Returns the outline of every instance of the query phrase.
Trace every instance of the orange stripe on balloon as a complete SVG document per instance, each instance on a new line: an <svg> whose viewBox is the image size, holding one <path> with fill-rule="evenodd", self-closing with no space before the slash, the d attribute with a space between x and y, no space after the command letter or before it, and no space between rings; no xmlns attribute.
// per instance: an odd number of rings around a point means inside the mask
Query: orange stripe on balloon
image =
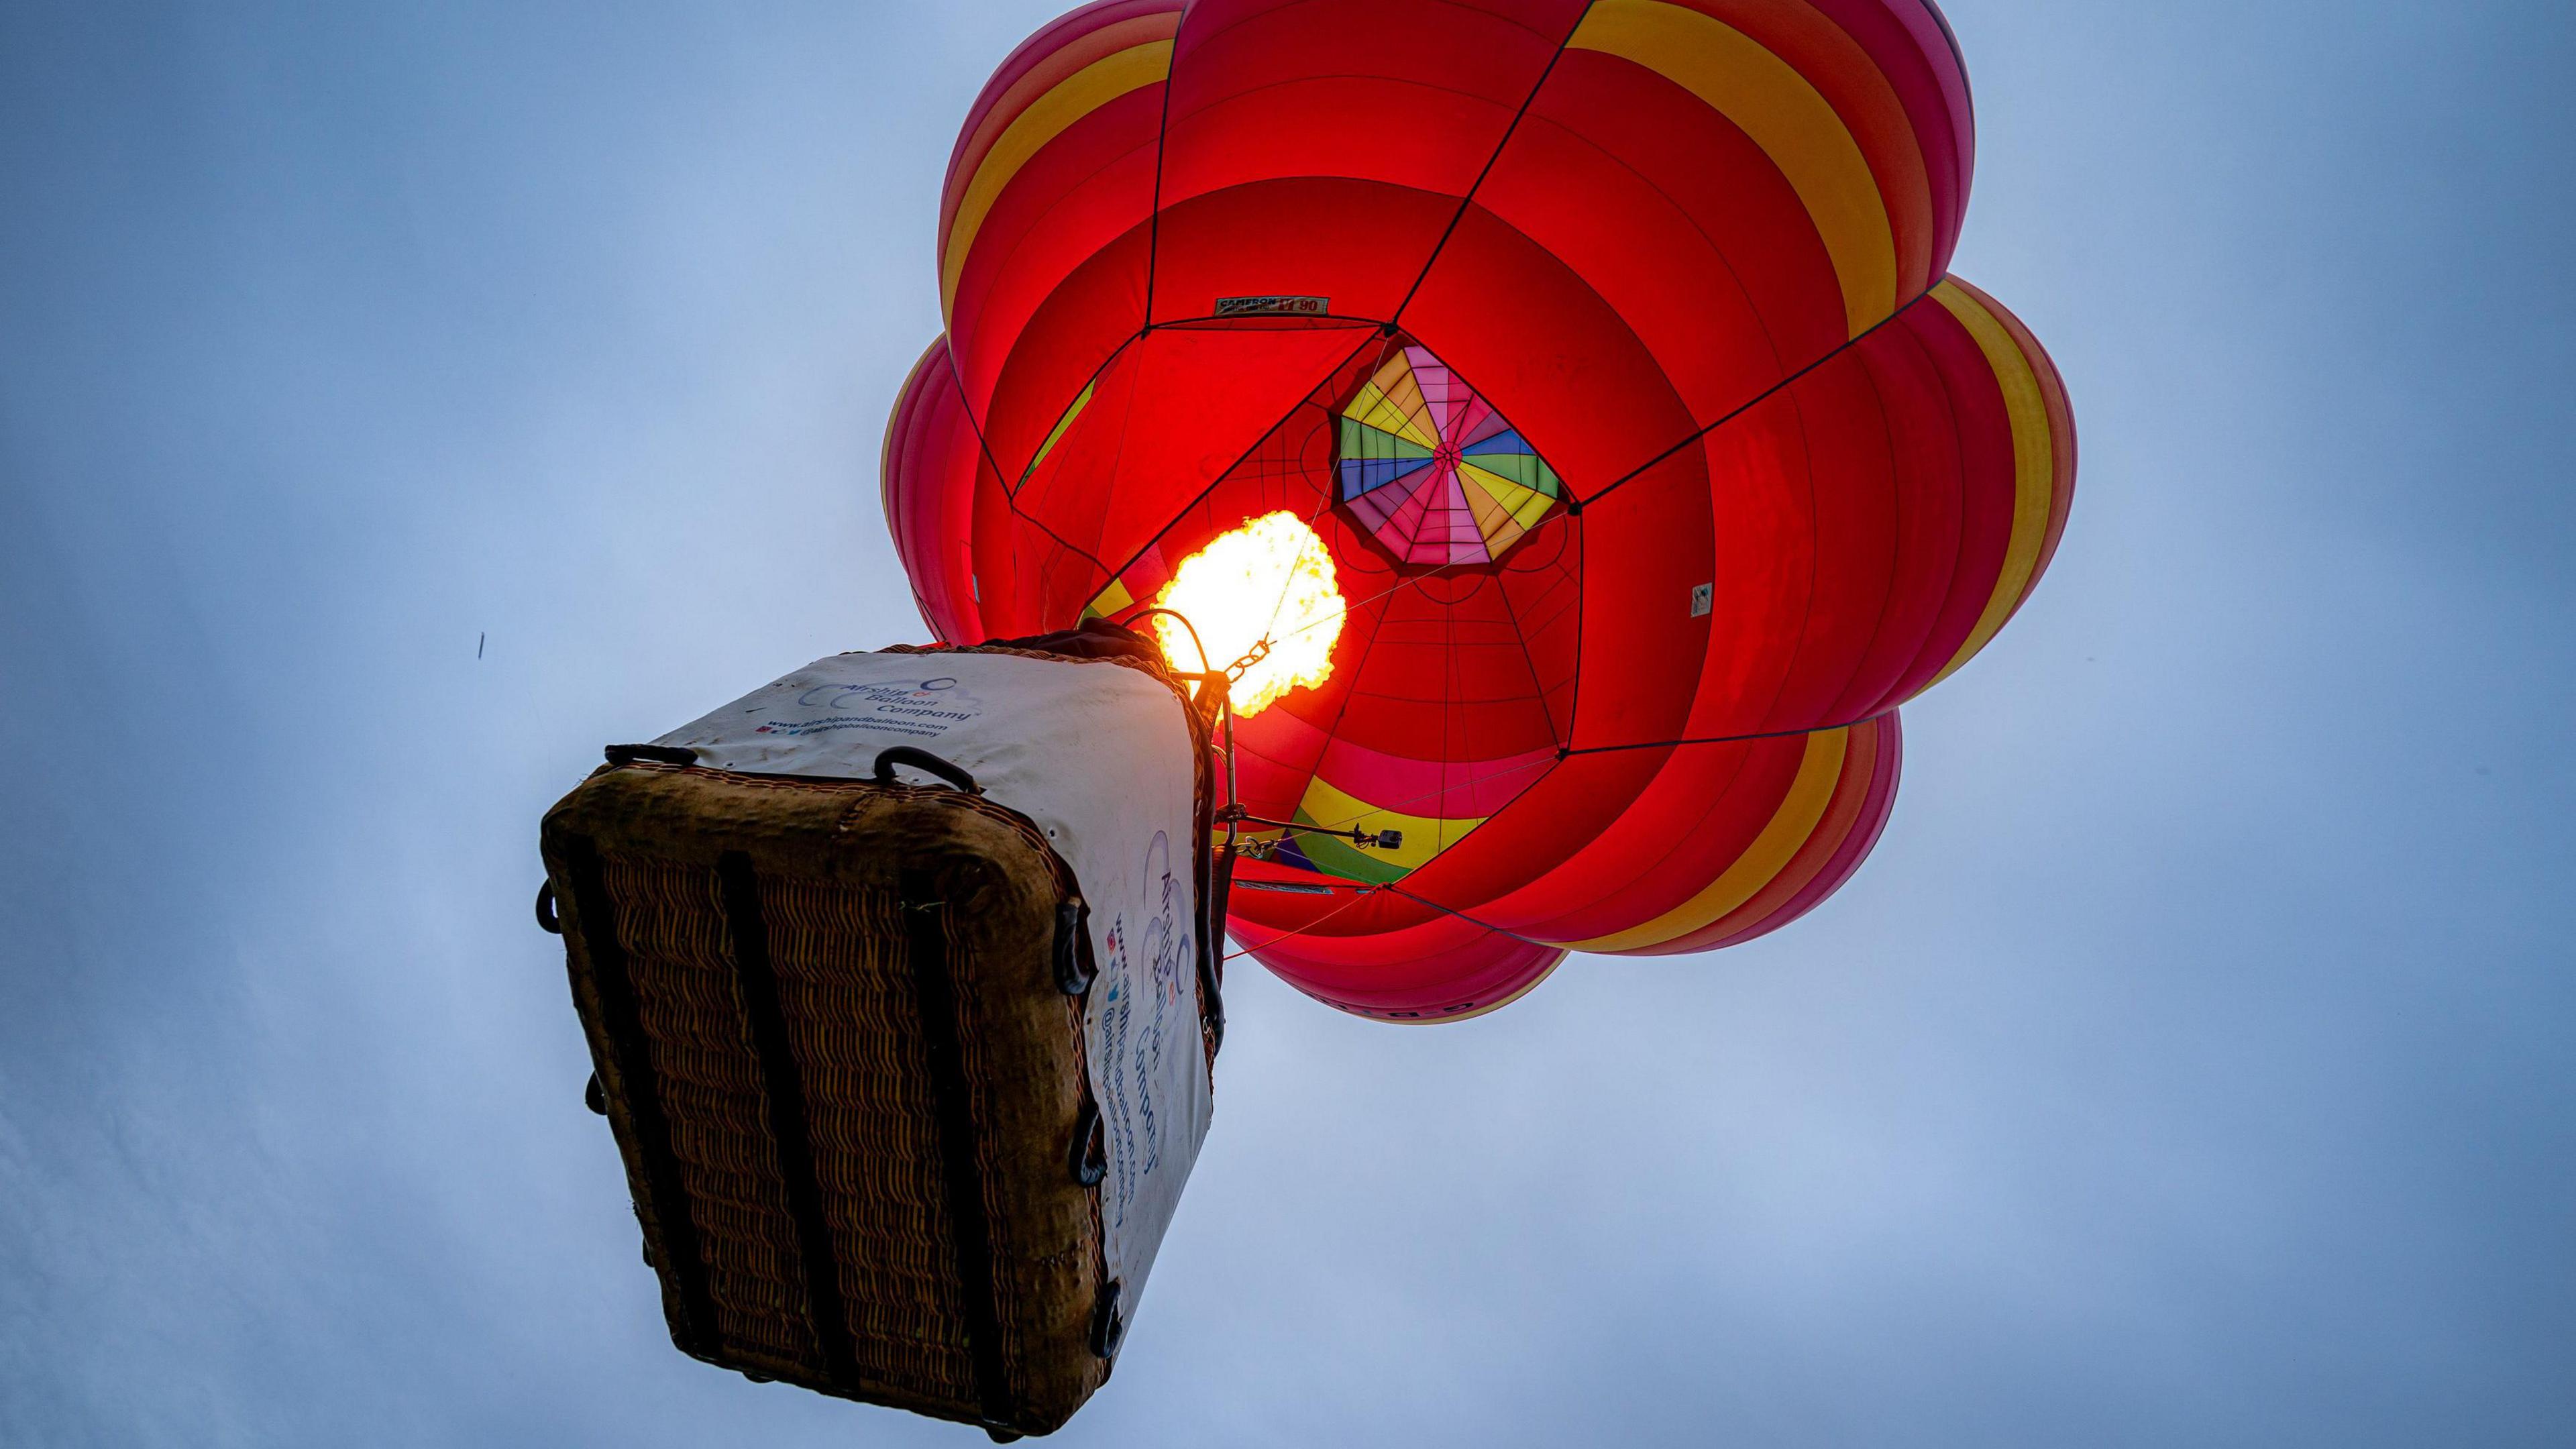
<svg viewBox="0 0 2576 1449"><path fill-rule="evenodd" d="M1892 82L1859 40L1813 6L1776 0L1684 0L1690 7L1738 29L1778 55L1815 86L1849 128L1869 164L1891 216L1897 258L1900 295L1912 296L1934 281L1932 254L1937 230L1929 175L1920 140Z"/></svg>
<svg viewBox="0 0 2576 1449"><path fill-rule="evenodd" d="M2046 405L2046 417L2052 442L2052 496L2047 530L2032 577L2034 583L2045 572L2061 538L2070 512L2077 468L2077 443L2070 402L2062 379L2048 353L2018 317L1991 296L1971 284L1952 277L1951 283L1976 301L2005 328L2032 367ZM2025 586L2023 599L2032 591Z"/></svg>
<svg viewBox="0 0 2576 1449"><path fill-rule="evenodd" d="M1808 736L1800 768L1773 817L1736 860L1711 883L1677 907L1637 927L1588 940L1561 943L1573 949L1596 952L1637 952L1692 934L1745 905L1786 868L1823 821L1840 783L1851 731L1847 728L1819 731Z"/></svg>
<svg viewBox="0 0 2576 1449"><path fill-rule="evenodd" d="M1796 900L1832 862L1863 818L1877 776L1882 736L1876 719L1850 727L1851 738L1829 806L1820 821L1785 868L1743 905L1699 930L1649 949L1664 954L1710 949L1732 937L1756 931L1767 919Z"/></svg>
<svg viewBox="0 0 2576 1449"><path fill-rule="evenodd" d="M1895 311L1898 280L1894 233L1876 179L1852 132L1817 88L1781 57L1730 25L1666 0L1597 0L1567 44L1629 59L1691 92L1747 134L1780 170L1803 203L1831 258L1844 296L1849 335L1857 336Z"/></svg>
<svg viewBox="0 0 2576 1449"><path fill-rule="evenodd" d="M1971 333L1993 372L2004 401L2012 435L2014 463L2014 503L2011 530L2001 571L1987 605L1959 650L1925 688L1952 675L1995 636L2033 582L2049 530L2057 473L2046 399L2030 359L1992 310L1956 283L1946 279L1930 293Z"/></svg>
<svg viewBox="0 0 2576 1449"><path fill-rule="evenodd" d="M957 286L975 235L1005 186L1047 144L1107 102L1168 78L1174 46L1171 40L1159 40L1118 51L1079 70L1047 91L1010 123L975 170L957 208L941 253L943 316L953 311Z"/></svg>

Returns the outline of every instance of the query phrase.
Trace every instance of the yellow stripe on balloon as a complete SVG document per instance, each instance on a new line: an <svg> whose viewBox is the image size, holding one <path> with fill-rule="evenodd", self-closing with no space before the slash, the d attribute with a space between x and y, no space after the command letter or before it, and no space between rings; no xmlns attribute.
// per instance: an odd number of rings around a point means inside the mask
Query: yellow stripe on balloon
<svg viewBox="0 0 2576 1449"><path fill-rule="evenodd" d="M1298 807L1299 815L1325 829L1339 831L1363 829L1373 832L1389 829L1402 831L1405 844L1394 849L1370 848L1369 859L1405 871L1420 867L1482 824L1489 817L1447 818L1414 815L1371 805L1317 777L1312 780Z"/></svg>
<svg viewBox="0 0 2576 1449"><path fill-rule="evenodd" d="M1115 52L1070 75L1035 101L1006 128L978 166L958 208L942 252L942 315L952 315L957 285L976 233L1006 185L1039 150L1099 107L1128 93L1168 79L1174 42L1161 39Z"/></svg>
<svg viewBox="0 0 2576 1449"><path fill-rule="evenodd" d="M1679 906L1639 926L1592 940L1559 943L1576 950L1599 952L1632 951L1656 946L1696 932L1743 906L1779 875L1822 822L1839 782L1849 742L1849 728L1810 733L1801 765L1785 798L1755 840L1719 877Z"/></svg>
<svg viewBox="0 0 2576 1449"><path fill-rule="evenodd" d="M1808 212L1833 263L1845 302L1849 335L1856 336L1894 312L1897 293L1895 238L1884 200L1859 145L1830 102L1791 65L1744 33L1699 12L1659 0L1597 0L1567 44L1617 56L1659 73L1697 96L1751 137L1787 179Z"/></svg>
<svg viewBox="0 0 2576 1449"><path fill-rule="evenodd" d="M2054 476L2053 440L2043 391L2030 361L2000 321L1965 290L1945 279L1931 293L1972 333L1996 378L2005 404L2012 438L2015 474L2012 525L2002 569L1990 599L1961 648L1930 683L1938 684L1974 656L2002 628L2031 582L2045 538L2053 500Z"/></svg>

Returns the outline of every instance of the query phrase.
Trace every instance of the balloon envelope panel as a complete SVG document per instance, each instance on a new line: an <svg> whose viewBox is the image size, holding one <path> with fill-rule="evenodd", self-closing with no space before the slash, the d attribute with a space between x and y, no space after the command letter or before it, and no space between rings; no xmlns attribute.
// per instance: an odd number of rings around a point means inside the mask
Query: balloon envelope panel
<svg viewBox="0 0 2576 1449"><path fill-rule="evenodd" d="M1321 1000L1391 1020L1457 1019L1516 998L1572 950L1674 954L1741 942L1795 920L1852 875L1886 823L1902 758L1896 706L1965 664L2018 609L2052 556L2073 493L2074 433L2062 383L2033 336L1994 299L1946 274L1974 161L1966 78L1947 27L1926 0L1113 0L1066 15L1013 52L967 116L942 198L939 284L948 323L899 398L886 447L886 511L927 621L946 639L1026 634L1152 605L1189 558L1256 519L1289 512L1321 541L1345 606L1324 677L1240 721L1242 803L1301 829L1264 832L1233 899L1233 932L1264 963Z"/></svg>

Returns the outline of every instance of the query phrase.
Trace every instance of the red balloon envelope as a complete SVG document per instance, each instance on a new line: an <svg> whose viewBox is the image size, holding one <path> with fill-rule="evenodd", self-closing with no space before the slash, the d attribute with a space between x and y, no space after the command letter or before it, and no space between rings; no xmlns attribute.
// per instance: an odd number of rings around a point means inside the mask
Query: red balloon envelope
<svg viewBox="0 0 2576 1449"><path fill-rule="evenodd" d="M1239 869L1230 929L1267 966L1317 998L1372 1017L1444 1020L1495 1008L1529 989L1568 952L1689 953L1749 940L1801 916L1850 876L1884 827L1900 768L1899 704L1962 666L2020 607L2059 541L2072 493L2076 442L2062 384L2034 338L1991 297L1945 274L1967 196L1973 137L1966 77L1945 21L1921 0L1110 0L1060 18L1014 51L979 96L953 152L940 213L940 290L948 327L906 382L885 444L885 510L926 619L948 641L1026 634L1162 603L1189 616L1217 667L1253 655L1236 687L1242 801L1253 814L1318 828L1257 833L1272 853Z"/></svg>

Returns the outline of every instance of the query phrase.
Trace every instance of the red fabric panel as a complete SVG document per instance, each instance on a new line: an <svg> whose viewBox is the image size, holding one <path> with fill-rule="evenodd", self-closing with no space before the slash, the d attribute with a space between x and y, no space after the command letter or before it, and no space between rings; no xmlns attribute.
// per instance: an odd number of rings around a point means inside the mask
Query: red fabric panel
<svg viewBox="0 0 2576 1449"><path fill-rule="evenodd" d="M1698 428L1689 408L1639 337L1580 275L1482 206L1469 206L1404 314L1405 326L1520 429L1579 497L1587 497L1689 438Z"/></svg>
<svg viewBox="0 0 2576 1449"><path fill-rule="evenodd" d="M1815 375L1848 368L1866 374L1885 431L1895 534L1886 605L1847 691L1824 710L1832 721L1854 720L1875 713L1897 698L1898 683L1916 664L1948 598L1958 562L1962 500L1961 460L1947 393L1931 356L1904 325L1881 326Z"/></svg>
<svg viewBox="0 0 2576 1449"><path fill-rule="evenodd" d="M1052 21L1012 52L990 79L969 110L945 172L938 236L944 241L972 177L1003 132L1038 99L1069 76L1115 52L1174 36L1183 6L1178 0L1100 0Z"/></svg>
<svg viewBox="0 0 2576 1449"><path fill-rule="evenodd" d="M1489 575L1428 579L1391 596L1363 672L1356 682L1337 732L1375 750L1460 767L1562 745L1549 719L1534 666L1507 609L1501 589Z"/></svg>
<svg viewBox="0 0 2576 1449"><path fill-rule="evenodd" d="M924 617L938 639L955 642L987 638L968 580L973 568L971 526L978 454L943 338L933 342L908 377L889 422L882 463L882 492L890 530Z"/></svg>
<svg viewBox="0 0 2576 1449"><path fill-rule="evenodd" d="M2050 432L2053 467L2051 511L2045 537L2034 571L2022 598L2027 599L2054 555L2071 511L2076 474L2077 440L2070 403L2061 375L2043 346L2014 313L1980 289L1955 277L1948 279L1991 312L2004 327L2031 364L2043 395Z"/></svg>
<svg viewBox="0 0 2576 1449"><path fill-rule="evenodd" d="M1562 515L1541 527L1507 557L1498 575L1509 611L1537 677L1552 732L1559 739L1571 744L1575 689L1579 679L1579 635L1582 593L1583 527L1580 518Z"/></svg>
<svg viewBox="0 0 2576 1449"><path fill-rule="evenodd" d="M1930 179L1912 120L1887 76L1857 41L1813 7L1798 0L1672 0L1736 28L1788 63L1822 94L1854 136L1876 180L1895 233L1900 301L1926 291L1938 274L1931 261L1935 232Z"/></svg>
<svg viewBox="0 0 2576 1449"><path fill-rule="evenodd" d="M1766 729L1802 729L1850 722L1835 709L1853 682L1885 617L1896 568L1899 498L1883 408L1865 367L1845 353L1842 366L1821 367L1778 395L1779 409L1755 409L1761 420L1793 428L1810 498L1813 570L1799 638L1777 697L1763 721ZM1713 455L1724 440L1758 423L1750 414L1720 428L1710 441Z"/></svg>
<svg viewBox="0 0 2576 1449"><path fill-rule="evenodd" d="M1435 1019L1488 1008L1510 998L1564 959L1563 950L1521 941L1456 917L1431 911L1391 890L1364 895L1360 904L1324 923L1325 930L1349 925L1350 934L1282 936L1257 926L1237 933L1256 960L1308 994L1353 1013L1388 1019ZM1267 897L1274 899L1342 900L1322 897Z"/></svg>
<svg viewBox="0 0 2576 1449"><path fill-rule="evenodd" d="M1651 70L1600 51L1576 50L1564 56L1477 195L1477 204L1537 242L1597 292L1644 344L1700 426L1714 421L1846 340L1844 297L1820 235L1794 189L1758 145L1696 96Z"/></svg>
<svg viewBox="0 0 2576 1449"><path fill-rule="evenodd" d="M1207 329L1157 329L1125 347L1098 376L1088 404L1033 473L1017 486L1016 504L1024 515L1114 568L1161 535L1184 506L1213 485L1296 409L1301 401L1368 339L1364 332L1338 328ZM1298 512L1311 512L1330 464L1328 455L1315 459L1314 480L1298 499ZM1014 438L1034 430L1040 443L1059 422L1050 417L1043 428L1015 428ZM1184 555L1207 541L1175 536L1174 547ZM1198 388L1199 379L1221 375L1229 380L1225 388ZM1068 601L1077 614L1090 596ZM1169 406L1179 397L1190 400L1186 409Z"/></svg>
<svg viewBox="0 0 2576 1449"><path fill-rule="evenodd" d="M1935 21L1932 0L1805 0L1860 42L1898 93L1923 153L1931 193L1934 227L1928 274L1936 280L1946 270L1966 208L1973 165L1973 116L1965 73L1943 35L1947 22Z"/></svg>
<svg viewBox="0 0 2576 1449"><path fill-rule="evenodd" d="M1736 633L1735 621L1723 613L1694 618L1689 610L1691 589L1715 581L1723 599L1729 578L1716 552L1727 540L1713 522L1711 487L1704 453L1691 446L1645 471L1581 515L1587 569L1580 616L1582 681L1574 704L1573 743L1578 747L1625 746L1688 736L1690 707L1705 672Z"/></svg>
<svg viewBox="0 0 2576 1449"><path fill-rule="evenodd" d="M1218 192L1166 203L1159 220L1155 283L1155 316L1169 321L1209 316L1221 297L1279 294L1326 297L1334 315L1380 321L1392 316L1457 210L1454 198L1386 183L1325 176L1296 176L1239 184Z"/></svg>
<svg viewBox="0 0 2576 1449"><path fill-rule="evenodd" d="M1290 292L1331 296L1336 314L1390 319L1467 190L1493 153L1581 10L1580 0L1467 3L1441 0L1199 0L1184 19L1177 41L1161 194L1165 231L1156 277L1156 317L1205 316L1216 296ZM1284 178L1312 178L1295 193L1240 206L1186 210L1189 201ZM1296 262L1320 247L1331 264L1301 269ZM1389 194L1410 191L1419 201L1394 203ZM1372 245L1336 244L1354 233ZM1241 247L1256 251L1238 262L1228 255Z"/></svg>
<svg viewBox="0 0 2576 1449"><path fill-rule="evenodd" d="M2009 419L1994 372L1974 338L1945 307L1928 300L1908 310L1898 322L1923 347L1942 385L1946 401L1940 415L1954 434L1961 479L1961 541L1949 589L1923 650L1890 696L1894 701L1912 697L1946 666L1966 640L1993 595L2009 542L2017 481Z"/></svg>
<svg viewBox="0 0 2576 1449"><path fill-rule="evenodd" d="M1818 905L1853 875L1880 836L1891 809L1901 764L1901 744L1893 714L1853 727L1842 776L1823 822L1776 879L1743 906L1701 930L1670 942L1626 954L1667 955L1695 953L1749 940L1784 926Z"/></svg>
<svg viewBox="0 0 2576 1449"><path fill-rule="evenodd" d="M1003 190L975 238L951 309L950 328L966 396L992 433L997 463L1015 473L1090 373L1142 326L1151 241L1149 218L1153 170L1152 138L1160 88L1146 86L1099 107L1037 153Z"/></svg>
<svg viewBox="0 0 2576 1449"><path fill-rule="evenodd" d="M1552 941L1600 937L1659 917L1692 899L1740 856L1779 811L1808 749L1805 736L1770 740L1683 746L1671 751L1657 777L1617 820L1562 865L1511 895L1483 904L1474 914L1507 929Z"/></svg>
<svg viewBox="0 0 2576 1449"><path fill-rule="evenodd" d="M1237 722L1238 784L1248 811L1271 819L1286 819L1298 807L1331 739L1337 733L1350 695L1365 672L1389 599L1368 599L1355 599L1335 648L1333 672L1323 687L1296 692L1255 717Z"/></svg>
<svg viewBox="0 0 2576 1449"><path fill-rule="evenodd" d="M1568 757L1543 775L1507 807L1460 842L1406 878L1406 888L1430 900L1506 925L1510 924L1485 912L1495 901L1547 875L1617 821L1656 778L1664 761L1659 751L1624 751Z"/></svg>

